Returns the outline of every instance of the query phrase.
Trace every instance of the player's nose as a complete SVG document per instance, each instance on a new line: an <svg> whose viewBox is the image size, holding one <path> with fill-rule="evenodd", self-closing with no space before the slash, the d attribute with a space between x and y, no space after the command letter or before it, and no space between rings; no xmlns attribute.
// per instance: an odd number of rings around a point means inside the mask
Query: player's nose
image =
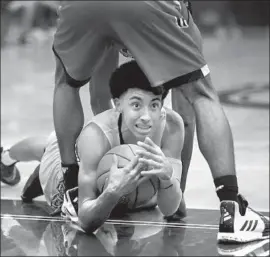
<svg viewBox="0 0 270 257"><path fill-rule="evenodd" d="M146 107L142 112L141 115L140 119L145 123L149 123L151 119L149 111Z"/></svg>

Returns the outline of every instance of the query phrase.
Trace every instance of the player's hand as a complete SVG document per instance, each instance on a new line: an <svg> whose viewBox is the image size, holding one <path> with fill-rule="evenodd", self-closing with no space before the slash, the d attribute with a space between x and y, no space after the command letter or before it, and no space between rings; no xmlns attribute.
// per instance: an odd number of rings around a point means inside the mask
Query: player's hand
<svg viewBox="0 0 270 257"><path fill-rule="evenodd" d="M146 180L146 178L141 176L140 172L141 174L142 165L138 160L138 156L136 156L123 168L118 168L118 160L116 155L114 155L113 158L112 166L110 170L110 174L108 178L108 184L107 188L111 189L112 190L121 196L126 195L130 193L136 189L139 184Z"/></svg>
<svg viewBox="0 0 270 257"><path fill-rule="evenodd" d="M147 176L147 177L155 175L161 180L168 180L172 177L173 169L172 165L166 157L158 145L157 145L148 137L147 136L144 142L139 141L137 144L143 148L145 149L143 150L139 150L135 153L140 157L138 162L148 166L148 170L146 171L141 171L141 175L143 176Z"/></svg>

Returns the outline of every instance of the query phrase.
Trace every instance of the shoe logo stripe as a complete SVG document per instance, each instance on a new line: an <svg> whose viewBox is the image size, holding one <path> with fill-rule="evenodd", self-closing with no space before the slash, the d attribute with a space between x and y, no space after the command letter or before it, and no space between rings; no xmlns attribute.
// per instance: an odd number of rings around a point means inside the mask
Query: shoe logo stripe
<svg viewBox="0 0 270 257"><path fill-rule="evenodd" d="M255 223L252 229L250 230L253 231L254 231L257 226L258 222L258 220L255 220Z"/></svg>
<svg viewBox="0 0 270 257"><path fill-rule="evenodd" d="M253 222L252 220L249 221L249 225L246 230L247 231L249 231L252 226Z"/></svg>
<svg viewBox="0 0 270 257"><path fill-rule="evenodd" d="M258 220L246 220L242 227L241 227L240 231L245 231L243 230L248 231L254 231L256 228L258 224Z"/></svg>
<svg viewBox="0 0 270 257"><path fill-rule="evenodd" d="M241 231L243 231L247 225L248 223L247 219L244 224L240 230Z"/></svg>

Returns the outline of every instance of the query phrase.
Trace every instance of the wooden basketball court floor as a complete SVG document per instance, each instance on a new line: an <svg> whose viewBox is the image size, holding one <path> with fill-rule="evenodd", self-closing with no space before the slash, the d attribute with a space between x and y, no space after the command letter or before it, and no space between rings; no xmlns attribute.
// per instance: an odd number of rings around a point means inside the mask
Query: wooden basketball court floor
<svg viewBox="0 0 270 257"><path fill-rule="evenodd" d="M188 215L183 221L166 223L158 210L133 214L119 220L110 220L94 235L88 237L58 217L50 217L43 196L30 204L23 204L20 200L20 194L25 182L37 164L34 162L17 164L22 176L21 182L13 187L1 184L1 256L24 256L28 255L37 256L90 256L139 255L162 256L205 256L228 255L269 256L269 240L243 245L217 245L216 237L218 229L219 205L209 169L200 152L195 138L193 155L185 193ZM269 214L269 38L266 32L261 33L257 31L255 35L248 34L242 37L224 41L219 39L206 38L204 45L205 54L212 73L212 79L219 93L232 128L234 138L237 173L239 182L240 192L246 197L253 208ZM53 130L52 115L52 104L54 77L54 61L51 49L51 39L43 42L37 42L21 47L12 44L1 49L1 145L7 147L24 137L38 135L48 135ZM89 104L88 89L86 85L81 91L86 120L92 116ZM165 104L170 106L169 97ZM121 57L121 62L127 61Z"/></svg>

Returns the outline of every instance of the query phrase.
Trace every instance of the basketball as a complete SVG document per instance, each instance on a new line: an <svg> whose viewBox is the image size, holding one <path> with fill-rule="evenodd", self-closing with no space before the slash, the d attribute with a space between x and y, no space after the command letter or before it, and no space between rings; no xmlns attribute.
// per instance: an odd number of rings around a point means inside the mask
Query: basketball
<svg viewBox="0 0 270 257"><path fill-rule="evenodd" d="M118 161L118 168L122 168L126 166L134 157L137 150L141 150L142 147L132 144L126 144L115 147L107 152L100 161L98 166L97 173L97 188L100 194L107 186L109 173L113 160L113 155L116 154ZM127 202L127 207L131 209L138 208L143 205L149 202L156 194L158 187L158 177L154 176L148 179L140 184L134 191L124 197Z"/></svg>

